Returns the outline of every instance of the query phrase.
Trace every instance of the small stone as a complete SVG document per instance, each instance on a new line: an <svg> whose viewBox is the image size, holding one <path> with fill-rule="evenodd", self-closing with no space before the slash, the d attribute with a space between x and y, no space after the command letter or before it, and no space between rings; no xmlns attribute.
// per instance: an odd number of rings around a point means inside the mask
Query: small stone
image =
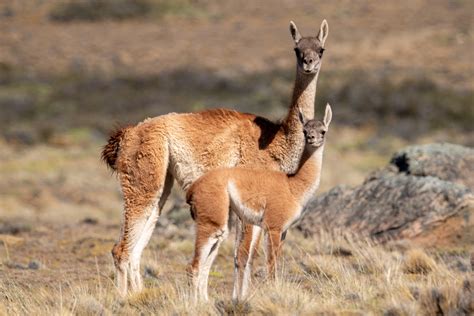
<svg viewBox="0 0 474 316"><path fill-rule="evenodd" d="M25 266L19 263L10 261L8 261L4 263L6 267L10 268L11 269L16 269L25 270L26 268Z"/></svg>
<svg viewBox="0 0 474 316"><path fill-rule="evenodd" d="M31 261L30 262L28 265L28 268L32 270L37 270L41 268L42 266L43 265L39 262L35 260Z"/></svg>
<svg viewBox="0 0 474 316"><path fill-rule="evenodd" d="M82 223L91 225L95 225L98 224L98 220L93 218L87 217L84 219L83 219Z"/></svg>

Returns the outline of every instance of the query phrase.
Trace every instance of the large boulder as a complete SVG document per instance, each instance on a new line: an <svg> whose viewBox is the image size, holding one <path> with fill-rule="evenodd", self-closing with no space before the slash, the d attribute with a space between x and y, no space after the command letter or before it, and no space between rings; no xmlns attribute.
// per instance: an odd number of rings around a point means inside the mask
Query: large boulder
<svg viewBox="0 0 474 316"><path fill-rule="evenodd" d="M450 222L449 232L436 233L444 239L446 234L458 235L467 227L472 225L474 210L474 149L448 144L434 144L409 147L395 154L388 166L368 176L364 183L353 188L339 186L314 199L308 206L303 217L296 227L308 236L320 232L321 228L354 233L382 240L423 236Z"/></svg>
<svg viewBox="0 0 474 316"><path fill-rule="evenodd" d="M474 191L474 149L458 145L443 143L445 144L435 144L411 146L395 153L391 161L391 165L396 166L399 172L420 177L432 176L443 180L463 185Z"/></svg>

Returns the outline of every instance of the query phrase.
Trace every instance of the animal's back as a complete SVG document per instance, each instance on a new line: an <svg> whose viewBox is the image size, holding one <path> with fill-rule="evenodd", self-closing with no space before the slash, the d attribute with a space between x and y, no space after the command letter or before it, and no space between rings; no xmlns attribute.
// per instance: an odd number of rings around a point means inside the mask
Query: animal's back
<svg viewBox="0 0 474 316"><path fill-rule="evenodd" d="M274 221L274 217L278 217L278 212L293 212L297 207L289 187L288 179L285 173L278 171L259 169L240 168L238 167L229 170L228 191L232 207L239 215L255 225L260 225L264 222L267 227L270 222Z"/></svg>
<svg viewBox="0 0 474 316"><path fill-rule="evenodd" d="M226 204L224 208L214 207L215 212L228 212L229 205L241 216L245 217L248 221L258 225L263 219L264 214L267 209L293 209L297 207L294 204L288 184L286 175L282 172L269 170L240 167L229 168L219 169L210 171L202 176L193 183L187 192L187 202L199 209L204 208L209 209L208 204L216 200L225 201Z"/></svg>
<svg viewBox="0 0 474 316"><path fill-rule="evenodd" d="M268 133L276 133L279 129L279 125L250 114L242 113L232 110L216 109L196 113L184 114L173 113L146 120L127 130L127 135L123 136L119 157L126 157L128 165L133 163L130 158L145 154L150 154L158 157L161 153L163 147L168 151L169 169L182 188L187 189L191 183L207 171L224 167L232 167L240 165L255 166L262 166L268 169L279 170L279 164L266 148L261 148L262 138L268 137Z"/></svg>

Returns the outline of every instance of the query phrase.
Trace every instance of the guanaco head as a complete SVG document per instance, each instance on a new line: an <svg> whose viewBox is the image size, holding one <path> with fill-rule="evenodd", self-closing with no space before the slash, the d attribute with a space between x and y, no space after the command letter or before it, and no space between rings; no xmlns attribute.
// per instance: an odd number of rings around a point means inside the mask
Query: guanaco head
<svg viewBox="0 0 474 316"><path fill-rule="evenodd" d="M325 115L323 121L315 120L315 119L306 121L300 111L300 119L304 126L303 130L305 137L307 146L311 148L316 149L320 147L324 144L325 140L325 135L329 128L330 123L332 119L332 113L331 106L327 103L325 111Z"/></svg>
<svg viewBox="0 0 474 316"><path fill-rule="evenodd" d="M297 64L298 70L305 74L316 74L319 70L321 66L321 60L323 55L325 42L328 35L328 24L326 20L323 20L320 27L319 32L316 37L302 37L293 21L290 22L290 31L296 47L294 48L297 60Z"/></svg>

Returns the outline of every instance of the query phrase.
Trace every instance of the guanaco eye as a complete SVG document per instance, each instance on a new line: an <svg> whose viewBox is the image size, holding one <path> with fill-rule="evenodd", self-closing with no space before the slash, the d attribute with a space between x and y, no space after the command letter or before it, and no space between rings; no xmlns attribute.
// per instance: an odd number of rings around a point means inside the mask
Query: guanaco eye
<svg viewBox="0 0 474 316"><path fill-rule="evenodd" d="M322 57L325 50L324 48L321 48L319 52L320 59Z"/></svg>
<svg viewBox="0 0 474 316"><path fill-rule="evenodd" d="M303 57L301 52L299 48L297 47L294 48L295 53L298 58L302 58Z"/></svg>
<svg viewBox="0 0 474 316"><path fill-rule="evenodd" d="M324 136L326 132L327 131L321 131L321 135Z"/></svg>

